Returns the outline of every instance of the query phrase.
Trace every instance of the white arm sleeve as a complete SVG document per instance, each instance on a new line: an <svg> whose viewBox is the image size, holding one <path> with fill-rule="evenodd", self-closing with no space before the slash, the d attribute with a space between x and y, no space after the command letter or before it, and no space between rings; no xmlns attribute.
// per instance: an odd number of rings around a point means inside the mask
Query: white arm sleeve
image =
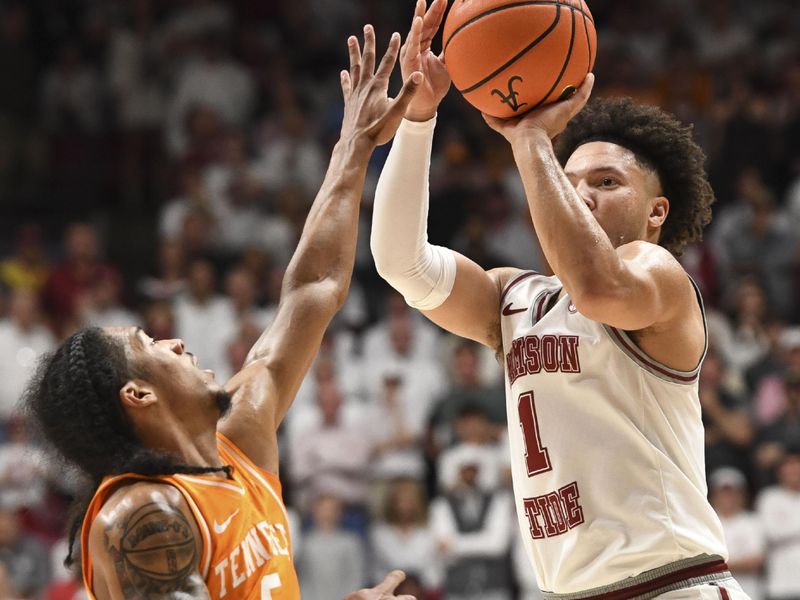
<svg viewBox="0 0 800 600"><path fill-rule="evenodd" d="M429 172L433 135L436 119L425 122L402 121L376 188L371 237L371 248L378 273L394 288L403 295L408 305L423 310L431 310L441 305L450 296L456 276L456 260L452 250L429 244L427 238L427 223L429 199Z"/></svg>

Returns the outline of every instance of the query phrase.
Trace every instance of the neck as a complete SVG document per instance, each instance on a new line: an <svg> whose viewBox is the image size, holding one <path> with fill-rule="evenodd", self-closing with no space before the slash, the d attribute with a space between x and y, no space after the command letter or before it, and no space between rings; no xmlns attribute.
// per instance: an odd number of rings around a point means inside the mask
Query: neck
<svg viewBox="0 0 800 600"><path fill-rule="evenodd" d="M205 428L200 431L192 431L184 424L172 419L165 419L159 425L147 427L147 431L136 431L142 442L148 448L165 450L179 456L183 464L191 466L210 467L221 467L222 463L217 452L216 437L216 428Z"/></svg>

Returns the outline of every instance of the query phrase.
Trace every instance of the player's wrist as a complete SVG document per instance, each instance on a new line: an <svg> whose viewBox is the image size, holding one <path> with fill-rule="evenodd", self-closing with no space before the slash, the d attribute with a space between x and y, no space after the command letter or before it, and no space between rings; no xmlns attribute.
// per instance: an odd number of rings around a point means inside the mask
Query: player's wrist
<svg viewBox="0 0 800 600"><path fill-rule="evenodd" d="M419 109L413 108L408 108L404 116L406 120L417 122L424 122L429 121L435 117L436 117L438 105L431 107L427 107Z"/></svg>

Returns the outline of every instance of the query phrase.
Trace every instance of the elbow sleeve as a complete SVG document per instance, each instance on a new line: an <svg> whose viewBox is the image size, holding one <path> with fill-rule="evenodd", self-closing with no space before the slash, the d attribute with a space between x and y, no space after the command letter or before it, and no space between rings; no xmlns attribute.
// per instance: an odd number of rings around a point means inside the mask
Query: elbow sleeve
<svg viewBox="0 0 800 600"><path fill-rule="evenodd" d="M408 305L423 310L430 310L439 306L449 297L455 281L456 267L455 253L449 249L429 244L427 238L427 223L429 196L428 183L433 134L436 118L424 123L402 121L376 188L371 239L371 248L378 273L394 288L403 295Z"/></svg>

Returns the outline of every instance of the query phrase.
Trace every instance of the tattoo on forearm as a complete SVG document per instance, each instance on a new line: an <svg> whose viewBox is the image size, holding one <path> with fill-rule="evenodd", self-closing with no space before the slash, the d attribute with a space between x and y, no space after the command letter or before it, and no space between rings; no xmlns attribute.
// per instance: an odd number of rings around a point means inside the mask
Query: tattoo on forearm
<svg viewBox="0 0 800 600"><path fill-rule="evenodd" d="M119 584L126 599L183 598L207 598L207 592L201 577L197 572L198 550L191 527L185 516L179 510L161 503L148 503L135 510L124 520L106 527L104 541L106 550L113 560Z"/></svg>

